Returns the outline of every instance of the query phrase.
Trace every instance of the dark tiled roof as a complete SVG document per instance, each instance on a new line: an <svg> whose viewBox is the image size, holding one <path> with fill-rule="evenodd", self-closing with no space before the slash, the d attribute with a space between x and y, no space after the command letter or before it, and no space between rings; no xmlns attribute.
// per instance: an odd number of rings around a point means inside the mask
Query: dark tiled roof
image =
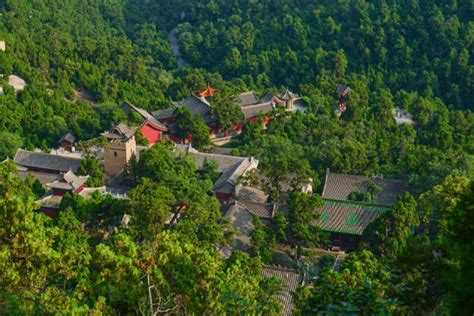
<svg viewBox="0 0 474 316"><path fill-rule="evenodd" d="M18 172L18 176L22 179L26 179L28 175L31 175L34 179L38 180L41 184L45 185L54 181L57 179L57 175L55 174L41 172L27 171L23 170L19 170Z"/></svg>
<svg viewBox="0 0 474 316"><path fill-rule="evenodd" d="M268 195L262 190L261 189L250 186L244 185L239 185L236 189L236 199L238 200L257 203L266 203L268 199Z"/></svg>
<svg viewBox="0 0 474 316"><path fill-rule="evenodd" d="M260 101L263 103L266 103L271 101L274 97L274 95L268 92L263 96L265 97L262 97Z"/></svg>
<svg viewBox="0 0 474 316"><path fill-rule="evenodd" d="M323 190L322 197L325 198L337 200L347 200L350 193L355 192L353 191L367 192L367 181L369 181L380 187L381 191L377 193L376 200L374 201L376 204L391 205L395 203L398 197L408 190L405 182L400 180L394 180L384 179L377 177L371 177L351 175L332 173L328 170L326 174L326 178Z"/></svg>
<svg viewBox="0 0 474 316"><path fill-rule="evenodd" d="M72 190L76 190L88 180L89 176L76 176L72 171L68 171L68 172L62 175L55 181L47 184L48 187L57 189Z"/></svg>
<svg viewBox="0 0 474 316"><path fill-rule="evenodd" d="M274 109L271 102L269 101L270 102L260 103L253 105L242 106L241 109L244 114L244 117L247 119L251 118L256 117L261 113L266 113L271 111Z"/></svg>
<svg viewBox="0 0 474 316"><path fill-rule="evenodd" d="M199 97L192 95L181 102L176 106L187 108L192 114L193 120L196 116L200 116L203 119L205 123L210 123L214 121L214 118L212 117L210 105L207 100L203 97Z"/></svg>
<svg viewBox="0 0 474 316"><path fill-rule="evenodd" d="M265 278L270 278L275 277L281 281L281 291L274 296L282 305L282 315L286 316L293 315L293 310L294 306L293 301L293 294L296 290L302 283L303 279L301 275L296 271L291 269L275 266L267 265L262 267L261 276Z"/></svg>
<svg viewBox="0 0 474 316"><path fill-rule="evenodd" d="M252 158L245 158L242 162L238 163L224 171L216 182L213 187L215 190L227 183L235 184L234 183L237 179L245 174L249 169L256 168L259 164Z"/></svg>
<svg viewBox="0 0 474 316"><path fill-rule="evenodd" d="M127 141L130 138L135 135L136 129L137 128L132 128L123 123L119 123L119 124L111 128L110 130L103 133L101 134L105 137L112 140L118 139L123 141Z"/></svg>
<svg viewBox="0 0 474 316"><path fill-rule="evenodd" d="M257 104L258 102L258 100L255 94L255 92L251 91L249 92L241 93L239 96L238 105L242 107L243 106Z"/></svg>
<svg viewBox="0 0 474 316"><path fill-rule="evenodd" d="M236 202L240 205L244 206L247 211L253 215L263 219L272 219L276 213L281 213L287 216L288 212L288 208L285 204L277 203L259 203L239 200Z"/></svg>
<svg viewBox="0 0 474 316"><path fill-rule="evenodd" d="M246 157L240 157L224 155L207 153L198 152L194 150L190 150L189 153L195 158L198 169L202 169L204 165L204 161L207 159L216 162L219 172L223 172L227 170L232 167L236 167L236 165L240 165L243 161L247 159Z"/></svg>
<svg viewBox="0 0 474 316"><path fill-rule="evenodd" d="M224 216L229 219L230 223L233 227L238 229L238 233L236 237L236 244L234 249L243 250L248 250L251 246L250 236L254 228L253 221L253 216L247 211L245 207L237 203L235 203L229 207Z"/></svg>
<svg viewBox="0 0 474 316"><path fill-rule="evenodd" d="M172 118L176 109L175 107L171 107L173 108L162 109L164 110L153 111L151 112L154 117L159 120L163 119L167 119Z"/></svg>
<svg viewBox="0 0 474 316"><path fill-rule="evenodd" d="M339 85L336 91L339 96L343 96L347 94L350 90L350 88L348 86L344 85L340 84L342 85Z"/></svg>
<svg viewBox="0 0 474 316"><path fill-rule="evenodd" d="M66 172L70 170L76 173L78 169L82 160L82 159L44 153L38 152L33 152L21 149L19 149L14 157L14 161L17 165L22 166L28 168L33 168L49 170L53 171Z"/></svg>
<svg viewBox="0 0 474 316"><path fill-rule="evenodd" d="M352 202L346 202L324 199L322 208L320 211L320 218L314 223L318 226L327 231L334 232L358 235L361 235L365 229L369 224L377 219L380 215L389 210L388 207Z"/></svg>
<svg viewBox="0 0 474 316"><path fill-rule="evenodd" d="M141 115L144 120L148 120L149 121L156 126L161 129L167 130L166 126L159 122L155 117L145 110L141 108L137 107L133 105L127 101L124 101L121 105L120 107L124 110L124 112L128 114L132 110L136 112Z"/></svg>
<svg viewBox="0 0 474 316"><path fill-rule="evenodd" d="M68 133L63 134L59 141L57 142L60 143L64 141L66 141L72 144L73 143L75 142L75 138L70 132L66 132Z"/></svg>
<svg viewBox="0 0 474 316"><path fill-rule="evenodd" d="M271 203L258 203L243 201L238 201L238 204L241 205L253 215L263 219L269 219L273 218L273 209L274 205Z"/></svg>

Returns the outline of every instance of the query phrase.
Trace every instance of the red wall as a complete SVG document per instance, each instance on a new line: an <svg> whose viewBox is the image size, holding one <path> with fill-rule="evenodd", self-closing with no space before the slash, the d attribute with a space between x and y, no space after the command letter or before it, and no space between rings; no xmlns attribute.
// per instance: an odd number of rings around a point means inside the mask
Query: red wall
<svg viewBox="0 0 474 316"><path fill-rule="evenodd" d="M229 193L215 192L216 198L222 203L224 203L229 202L232 196L231 193Z"/></svg>
<svg viewBox="0 0 474 316"><path fill-rule="evenodd" d="M141 132L143 135L148 141L150 145L153 144L154 144L160 140L161 136L161 131L158 130L154 128L148 124L142 125Z"/></svg>
<svg viewBox="0 0 474 316"><path fill-rule="evenodd" d="M59 211L60 210L51 208L43 207L39 210L47 216L54 219L57 218L57 217L59 213Z"/></svg>

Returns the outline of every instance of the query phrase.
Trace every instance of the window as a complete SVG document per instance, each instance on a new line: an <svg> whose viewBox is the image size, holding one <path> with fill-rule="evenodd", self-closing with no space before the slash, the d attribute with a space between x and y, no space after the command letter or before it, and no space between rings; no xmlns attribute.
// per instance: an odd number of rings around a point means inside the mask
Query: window
<svg viewBox="0 0 474 316"><path fill-rule="evenodd" d="M114 151L114 156L117 157L117 152Z"/></svg>

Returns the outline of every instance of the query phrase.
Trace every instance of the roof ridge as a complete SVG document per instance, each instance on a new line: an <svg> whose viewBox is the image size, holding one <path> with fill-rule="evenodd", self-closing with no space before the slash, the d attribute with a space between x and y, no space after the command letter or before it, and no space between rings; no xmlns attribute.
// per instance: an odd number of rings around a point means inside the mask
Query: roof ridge
<svg viewBox="0 0 474 316"><path fill-rule="evenodd" d="M358 205L362 207L382 208L389 209L391 208L390 205L379 204L366 202L361 201L357 201L345 200L345 201L334 199L326 198L322 198L323 203L324 202L330 202L335 204L346 205Z"/></svg>
<svg viewBox="0 0 474 316"><path fill-rule="evenodd" d="M301 274L298 270L291 268L278 265L274 264L265 264L261 266L263 267L261 268L265 268L275 270L279 270L285 272L291 272L296 274L301 275Z"/></svg>
<svg viewBox="0 0 474 316"><path fill-rule="evenodd" d="M20 150L31 154L35 154L51 156L64 158L68 159L81 160L82 162L83 158L78 157L61 155L48 153L44 152L39 152L27 150L20 148L19 148L16 153L14 159L14 161L17 155Z"/></svg>
<svg viewBox="0 0 474 316"><path fill-rule="evenodd" d="M389 182L407 182L405 181L400 179L384 178L386 177L374 176L356 175L352 174L342 173L332 172L333 175L340 175L350 177L358 178L377 179Z"/></svg>

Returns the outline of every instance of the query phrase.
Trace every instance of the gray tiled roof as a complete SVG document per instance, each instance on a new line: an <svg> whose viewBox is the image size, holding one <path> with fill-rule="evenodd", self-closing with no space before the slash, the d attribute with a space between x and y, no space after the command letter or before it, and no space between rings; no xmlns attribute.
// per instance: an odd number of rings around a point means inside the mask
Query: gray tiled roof
<svg viewBox="0 0 474 316"><path fill-rule="evenodd" d="M258 203L243 201L239 201L237 202L240 206L241 205L253 215L263 219L269 219L273 218L273 209L274 205L271 203Z"/></svg>
<svg viewBox="0 0 474 316"><path fill-rule="evenodd" d="M41 184L45 185L54 181L57 179L57 174L46 173L42 172L38 172L22 170L18 170L18 175L22 180L26 179L28 175L31 175L34 179L38 180Z"/></svg>
<svg viewBox="0 0 474 316"><path fill-rule="evenodd" d="M347 86L342 84L340 85L339 85L336 91L339 96L341 96L346 92L348 92L345 90L349 89L349 90L351 89Z"/></svg>
<svg viewBox="0 0 474 316"><path fill-rule="evenodd" d="M194 150L188 152L195 158L198 168L201 169L203 168L205 159L207 159L216 162L219 172L223 172L228 169L235 166L240 164L248 158L244 157L240 157L224 155L198 152Z"/></svg>
<svg viewBox="0 0 474 316"><path fill-rule="evenodd" d="M68 171L68 172L59 177L59 179L46 185L51 188L52 188L68 190L76 190L88 180L89 176L76 176L72 171Z"/></svg>
<svg viewBox="0 0 474 316"><path fill-rule="evenodd" d="M346 202L331 200L323 200L323 206L320 212L320 218L314 223L318 226L327 231L357 235L361 235L365 229L371 222L375 221L378 217L389 209L388 207L372 205L364 203L350 202Z"/></svg>
<svg viewBox="0 0 474 316"><path fill-rule="evenodd" d="M119 123L119 124L111 128L110 130L103 133L101 134L105 137L112 140L117 139L119 139L123 141L127 141L130 138L135 135L136 129L137 128L132 128L123 123Z"/></svg>
<svg viewBox="0 0 474 316"><path fill-rule="evenodd" d="M326 178L323 190L322 197L325 198L339 200L348 200L348 195L355 191L367 192L367 181L370 181L381 188L381 192L378 192L376 197L375 204L390 205L395 203L398 197L408 190L407 185L404 181L384 179L377 177L371 177L333 173L328 170L326 174Z"/></svg>
<svg viewBox="0 0 474 316"><path fill-rule="evenodd" d="M265 278L270 278L275 277L281 281L281 291L274 296L282 305L282 315L286 316L293 315L293 307L294 309L293 297L292 295L296 290L302 283L303 279L301 275L296 271L291 269L275 266L267 265L262 267L261 276Z"/></svg>
<svg viewBox="0 0 474 316"><path fill-rule="evenodd" d="M192 114L193 120L196 116L200 116L206 124L210 123L214 121L214 119L211 113L210 103L203 97L199 97L192 95L187 98L178 104L176 105L179 107L183 107L188 109Z"/></svg>
<svg viewBox="0 0 474 316"><path fill-rule="evenodd" d="M217 189L226 183L230 183L233 184L237 179L243 175L256 163L257 163L258 166L258 162L255 162L252 158L247 158L242 161L243 162L238 163L224 171L223 172L219 178L215 183L213 187L215 189Z"/></svg>
<svg viewBox="0 0 474 316"><path fill-rule="evenodd" d="M251 246L250 236L254 228L253 221L253 216L247 211L245 207L237 203L235 203L229 207L224 216L229 220L232 227L237 228L238 232L236 238L236 244L234 249L241 250L248 250Z"/></svg>
<svg viewBox="0 0 474 316"><path fill-rule="evenodd" d="M272 105L271 101L268 102L260 103L252 105L242 106L241 109L244 114L244 117L247 119L251 118L256 117L261 113L266 113L271 111L274 109Z"/></svg>
<svg viewBox="0 0 474 316"><path fill-rule="evenodd" d="M277 213L281 213L288 216L288 209L286 205L281 203L259 203L239 200L236 202L240 205L244 206L247 211L253 215L258 217L262 219L272 219Z"/></svg>
<svg viewBox="0 0 474 316"><path fill-rule="evenodd" d="M137 107L133 105L127 101L124 101L121 105L120 107L128 114L132 110L136 112L141 115L144 120L148 120L149 121L153 124L162 129L167 130L167 127L161 123L151 114L147 111L141 108Z"/></svg>
<svg viewBox="0 0 474 316"><path fill-rule="evenodd" d="M167 119L172 118L176 109L176 107L171 107L173 108L162 109L164 110L153 111L151 112L154 117L159 120L163 119Z"/></svg>
<svg viewBox="0 0 474 316"><path fill-rule="evenodd" d="M258 100L256 96L254 91L250 91L250 92L241 93L239 96L238 103L238 105L242 107L243 106L257 104L258 102Z"/></svg>
<svg viewBox="0 0 474 316"><path fill-rule="evenodd" d="M21 149L18 149L14 158L14 162L18 165L28 168L32 168L43 169L53 171L66 172L70 170L76 173L78 169L82 160L83 159L44 153L38 152L33 152Z"/></svg>
<svg viewBox="0 0 474 316"><path fill-rule="evenodd" d="M265 96L261 98L260 102L264 103L269 102L274 98L274 95L269 92L268 92L264 95Z"/></svg>
<svg viewBox="0 0 474 316"><path fill-rule="evenodd" d="M75 142L75 138L70 132L66 132L68 133L63 134L59 141L57 142L60 143L63 141L66 141L72 144L73 143Z"/></svg>
<svg viewBox="0 0 474 316"><path fill-rule="evenodd" d="M259 203L266 203L268 199L268 195L262 190L258 188L246 185L239 185L236 189L236 199L239 200L250 202Z"/></svg>

